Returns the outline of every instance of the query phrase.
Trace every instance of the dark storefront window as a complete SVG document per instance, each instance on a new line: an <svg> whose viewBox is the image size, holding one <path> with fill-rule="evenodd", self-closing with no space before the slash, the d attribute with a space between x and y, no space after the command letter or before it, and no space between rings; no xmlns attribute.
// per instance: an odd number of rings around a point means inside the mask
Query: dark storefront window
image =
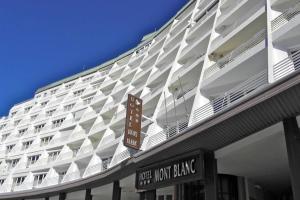
<svg viewBox="0 0 300 200"><path fill-rule="evenodd" d="M237 177L229 175L218 174L218 200L238 200L238 190L237 181Z"/></svg>
<svg viewBox="0 0 300 200"><path fill-rule="evenodd" d="M195 181L193 182L185 183L184 186L184 200L204 200L205 194L203 182L199 181Z"/></svg>

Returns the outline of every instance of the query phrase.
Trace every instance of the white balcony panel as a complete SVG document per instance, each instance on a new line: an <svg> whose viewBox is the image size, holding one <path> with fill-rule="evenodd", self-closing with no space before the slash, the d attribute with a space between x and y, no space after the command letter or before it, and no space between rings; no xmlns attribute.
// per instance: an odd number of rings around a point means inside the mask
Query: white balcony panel
<svg viewBox="0 0 300 200"><path fill-rule="evenodd" d="M300 45L300 39L299 41L300 35L300 4L299 2L297 9L298 10L296 15L291 19L285 23L280 27L273 32L273 43L275 47L284 50L286 50L293 47L298 46Z"/></svg>
<svg viewBox="0 0 300 200"><path fill-rule="evenodd" d="M236 57L233 61L218 71L208 78L204 80L201 86L201 93L208 97L213 97L225 92L235 85L243 81L262 70L267 68L267 55L265 45L265 39L257 45L244 53L240 56Z"/></svg>

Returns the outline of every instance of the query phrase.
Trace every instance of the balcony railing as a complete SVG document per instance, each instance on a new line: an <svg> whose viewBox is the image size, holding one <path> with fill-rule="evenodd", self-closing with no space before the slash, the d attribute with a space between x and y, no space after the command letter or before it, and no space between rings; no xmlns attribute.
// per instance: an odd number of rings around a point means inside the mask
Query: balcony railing
<svg viewBox="0 0 300 200"><path fill-rule="evenodd" d="M239 57L260 43L264 40L265 40L266 35L266 31L267 30L263 29L256 34L249 40L232 51L219 60L214 64L206 69L204 73L204 79L206 79L213 75L214 74L219 71L227 65L231 63Z"/></svg>
<svg viewBox="0 0 300 200"><path fill-rule="evenodd" d="M184 131L188 126L188 120L186 119L182 119L184 120L177 121L170 123L161 131L151 136L150 137L145 148L148 149L166 140L167 139L172 137Z"/></svg>
<svg viewBox="0 0 300 200"><path fill-rule="evenodd" d="M285 76L299 70L300 68L300 50L297 50L289 56L276 64L275 64L273 68L274 78L275 81L280 79Z"/></svg>
<svg viewBox="0 0 300 200"><path fill-rule="evenodd" d="M260 72L234 88L228 91L222 96L218 97L201 107L195 110L194 113L192 124L194 124L214 115L224 110L232 105L232 104L237 102L244 97L269 83L268 82L268 79L267 70L263 70L265 71Z"/></svg>
<svg viewBox="0 0 300 200"><path fill-rule="evenodd" d="M275 18L272 22L272 31L274 31L276 30L285 24L299 14L300 14L300 2L293 6L293 7L288 9L282 13L282 14Z"/></svg>

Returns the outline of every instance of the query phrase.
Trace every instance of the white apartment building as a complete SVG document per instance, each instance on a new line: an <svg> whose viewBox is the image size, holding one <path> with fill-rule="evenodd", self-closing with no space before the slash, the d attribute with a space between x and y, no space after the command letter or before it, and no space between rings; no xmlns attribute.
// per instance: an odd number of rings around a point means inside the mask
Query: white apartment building
<svg viewBox="0 0 300 200"><path fill-rule="evenodd" d="M13 105L8 115L0 118L0 199L91 200L155 200L295 200L300 199L300 134L299 130L300 96L300 0L190 0L172 19L157 31L145 36L137 47L109 61L93 68L38 89L32 99ZM140 98L143 102L142 133L140 150L134 150L123 146L127 99L128 93Z"/></svg>

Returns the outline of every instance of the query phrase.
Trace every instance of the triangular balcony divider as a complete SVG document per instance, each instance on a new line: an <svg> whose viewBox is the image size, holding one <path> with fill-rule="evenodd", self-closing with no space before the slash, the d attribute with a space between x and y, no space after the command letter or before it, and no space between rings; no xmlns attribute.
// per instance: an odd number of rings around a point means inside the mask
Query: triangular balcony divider
<svg viewBox="0 0 300 200"><path fill-rule="evenodd" d="M80 171L76 163L72 162L68 170L67 171L67 172L62 181L63 183L71 181L78 179L82 178L81 177Z"/></svg>
<svg viewBox="0 0 300 200"><path fill-rule="evenodd" d="M59 176L55 169L54 168L50 168L50 169L47 174L43 181L42 182L39 187L47 187L53 185L55 185L59 183Z"/></svg>
<svg viewBox="0 0 300 200"><path fill-rule="evenodd" d="M155 123L149 125L148 132L147 130L147 135L144 140L141 146L141 150L145 150L149 149L154 146L166 140L167 138L165 133L161 127Z"/></svg>
<svg viewBox="0 0 300 200"><path fill-rule="evenodd" d="M102 166L102 161L100 157L98 155L94 154L89 163L87 167L83 176L83 177L87 177L97 173L101 173L99 172L103 171Z"/></svg>

